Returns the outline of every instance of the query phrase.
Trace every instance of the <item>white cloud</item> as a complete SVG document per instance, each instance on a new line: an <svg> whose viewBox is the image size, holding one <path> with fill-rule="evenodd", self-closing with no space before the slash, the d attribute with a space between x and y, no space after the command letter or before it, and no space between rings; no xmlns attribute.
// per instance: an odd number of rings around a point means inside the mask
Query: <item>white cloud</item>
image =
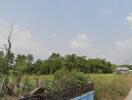
<svg viewBox="0 0 132 100"><path fill-rule="evenodd" d="M116 49L120 51L121 52L126 52L126 50L132 49L132 37L130 38L129 38L126 40L122 41L118 41L115 45Z"/></svg>
<svg viewBox="0 0 132 100"><path fill-rule="evenodd" d="M70 48L75 49L85 49L89 47L90 47L89 39L88 38L87 34L83 33L84 34L78 34L75 39L73 39L71 43Z"/></svg>
<svg viewBox="0 0 132 100"><path fill-rule="evenodd" d="M130 38L129 38L125 40L121 41L117 41L114 45L113 48L109 49L111 50L109 51L108 52L105 56L107 56L108 59L114 63L119 63L117 64L124 63L122 64L126 63L125 60L132 59L132 37ZM132 61L129 61L129 63L132 63Z"/></svg>
<svg viewBox="0 0 132 100"><path fill-rule="evenodd" d="M77 55L81 55L89 57L94 57L94 58L102 56L100 50L97 48L93 46L95 45L90 42L92 42L86 33L81 33L83 34L79 34L71 41L70 46L70 50L67 50L71 53L76 53Z"/></svg>
<svg viewBox="0 0 132 100"><path fill-rule="evenodd" d="M126 19L129 24L131 29L132 29L132 12L130 15L126 17Z"/></svg>
<svg viewBox="0 0 132 100"><path fill-rule="evenodd" d="M111 55L110 59L111 57L111 60L117 63L125 63L125 60L130 59L132 59L132 37L126 39L125 40L119 41L116 42L111 50L110 55ZM132 12L130 15L126 17L126 19L129 25L130 25L130 29L132 30ZM129 61L129 63L132 63L132 61Z"/></svg>
<svg viewBox="0 0 132 100"><path fill-rule="evenodd" d="M109 48L109 51L106 52L104 56L114 63L119 63L117 64L124 63L122 64L126 63L125 60L132 59L132 43L132 37L128 38L124 40L118 41L117 42L113 44L112 48ZM130 29L132 30L132 14L130 14L130 15L126 17L126 19L129 25L130 25ZM128 62L131 63L132 63L132 60L130 61Z"/></svg>
<svg viewBox="0 0 132 100"><path fill-rule="evenodd" d="M122 64L127 63L124 61L129 59L129 64L130 63L132 63L132 61L130 61L131 58L132 60L132 37L131 37L127 39L122 41L118 41L115 43L114 43L112 47L105 49L107 50L95 47L97 45L95 45L92 43L90 42L93 42L89 40L92 39L86 35L88 34L81 34L77 35L75 39L73 39L70 45L71 51L72 53L76 53L80 55L84 55L88 57L96 58L97 57L106 58L108 60L112 61L112 63L118 63L116 64L124 63Z"/></svg>
<svg viewBox="0 0 132 100"><path fill-rule="evenodd" d="M116 54L117 54L119 58L120 58L120 57L124 59L128 59L132 58L132 37L130 38L129 38L123 41L118 41L115 45Z"/></svg>
<svg viewBox="0 0 132 100"><path fill-rule="evenodd" d="M29 30L22 30L18 25L14 25L13 28L12 39L11 37L12 44L12 48L13 52L18 53L27 54L31 53L32 54L37 58L43 58L49 54L48 50L47 49L44 45L44 44L39 41L35 40L35 39L32 34ZM10 24L8 22L4 21L0 21L0 46L2 49L3 45L3 44L7 43L8 36L10 31Z"/></svg>
<svg viewBox="0 0 132 100"><path fill-rule="evenodd" d="M93 40L86 35L88 34L83 33L85 34L80 34L76 36L77 37L73 39L70 45L71 50L72 48L73 53L76 52L78 53L76 54L82 54L89 57L99 57L106 58L108 60L112 61L112 63L121 64L121 63L123 64L127 62L125 61L127 61L132 64L132 37L128 38L127 39L115 42L113 45L108 48L107 47L105 51L104 47L103 49L95 47L97 46L93 44L92 44L90 40ZM130 29L132 30L132 12L130 15L126 17L126 19L129 25L130 25ZM106 14L108 13L106 12L105 12Z"/></svg>

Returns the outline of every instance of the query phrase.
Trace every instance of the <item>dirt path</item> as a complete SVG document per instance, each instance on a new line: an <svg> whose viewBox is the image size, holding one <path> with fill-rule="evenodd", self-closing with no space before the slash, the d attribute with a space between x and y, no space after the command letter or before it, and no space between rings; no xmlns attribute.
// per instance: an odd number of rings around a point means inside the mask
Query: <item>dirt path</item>
<svg viewBox="0 0 132 100"><path fill-rule="evenodd" d="M128 95L125 99L126 100L132 100L132 89L131 89Z"/></svg>

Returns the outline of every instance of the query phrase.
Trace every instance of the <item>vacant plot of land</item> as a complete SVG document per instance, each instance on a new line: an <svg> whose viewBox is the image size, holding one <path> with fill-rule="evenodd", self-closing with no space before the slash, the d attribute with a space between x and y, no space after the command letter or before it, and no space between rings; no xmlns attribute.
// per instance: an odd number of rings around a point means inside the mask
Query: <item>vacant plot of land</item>
<svg viewBox="0 0 132 100"><path fill-rule="evenodd" d="M96 100L123 100L127 95L132 86L132 76L130 75L116 75L116 76L113 74L89 74L89 80L94 82L95 84L95 96ZM51 80L53 79L53 75L43 75L39 77L41 78L39 79L44 80ZM29 78L30 78L32 84L35 83L34 76L30 76Z"/></svg>
<svg viewBox="0 0 132 100"><path fill-rule="evenodd" d="M130 75L116 75L116 76L113 74L88 74L89 78L89 80L94 82L95 86L95 100L124 100L124 99L127 95L132 86L132 76ZM44 81L47 80L53 80L54 78L54 76L52 75L42 75L41 74L40 79ZM31 85L34 86L35 86L35 81L34 77L36 76L31 75L33 76L29 76L28 80ZM25 75L22 80L23 82L26 78L26 77Z"/></svg>
<svg viewBox="0 0 132 100"><path fill-rule="evenodd" d="M113 74L94 74L90 75L90 80L92 80L95 84L95 99L98 100L124 100L124 99L127 95L132 86L132 76L130 75L116 75L116 76Z"/></svg>

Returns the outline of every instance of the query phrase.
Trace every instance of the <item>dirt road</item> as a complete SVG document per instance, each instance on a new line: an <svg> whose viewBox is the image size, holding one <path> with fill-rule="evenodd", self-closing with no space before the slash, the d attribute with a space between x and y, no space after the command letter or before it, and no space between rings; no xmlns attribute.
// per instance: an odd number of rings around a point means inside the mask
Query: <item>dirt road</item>
<svg viewBox="0 0 132 100"><path fill-rule="evenodd" d="M132 100L132 89L131 89L128 95L125 99L126 100Z"/></svg>

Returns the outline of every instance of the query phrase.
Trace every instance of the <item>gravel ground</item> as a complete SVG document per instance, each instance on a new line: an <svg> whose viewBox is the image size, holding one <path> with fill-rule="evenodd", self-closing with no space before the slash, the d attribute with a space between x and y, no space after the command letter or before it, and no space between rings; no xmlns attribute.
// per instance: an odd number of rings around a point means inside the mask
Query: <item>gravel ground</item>
<svg viewBox="0 0 132 100"><path fill-rule="evenodd" d="M125 99L126 100L132 100L132 89L131 89L128 95Z"/></svg>

